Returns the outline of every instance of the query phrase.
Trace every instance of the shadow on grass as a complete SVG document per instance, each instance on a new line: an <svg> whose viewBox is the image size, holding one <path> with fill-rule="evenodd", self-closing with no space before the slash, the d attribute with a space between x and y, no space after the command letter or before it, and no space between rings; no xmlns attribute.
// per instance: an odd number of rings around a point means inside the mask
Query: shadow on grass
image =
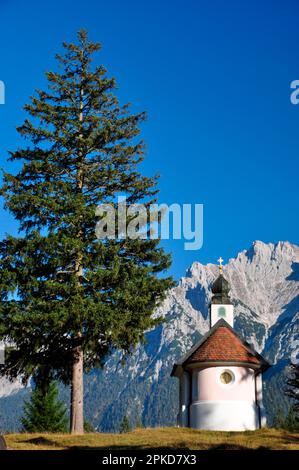
<svg viewBox="0 0 299 470"><path fill-rule="evenodd" d="M53 440L48 439L41 436L39 437L37 437L28 439L20 440L19 442L28 444L32 444L37 446L44 445L54 447L61 447L61 445L60 443Z"/></svg>
<svg viewBox="0 0 299 470"><path fill-rule="evenodd" d="M263 451L267 450L268 451L273 449L270 447L260 446L256 448L252 448L236 444L224 443L222 444L217 445L213 445L207 450L211 451L233 450L252 451Z"/></svg>
<svg viewBox="0 0 299 470"><path fill-rule="evenodd" d="M68 446L66 450L75 451L87 450L96 451L112 451L110 452L119 451L133 451L131 450L138 451L147 452L152 453L150 452L158 451L164 453L173 453L174 451L179 452L179 451L184 452L190 452L190 448L186 447L146 447L142 445L128 445L116 446L118 445L112 446L83 446Z"/></svg>
<svg viewBox="0 0 299 470"><path fill-rule="evenodd" d="M132 450L152 453L157 452L161 453L170 454L183 452L184 453L189 453L193 451L188 447L145 447L141 445L139 446L129 445L127 446L107 446L109 447L101 446L96 447L82 446L70 446L66 449L71 451L92 450L97 451L103 450L112 452L117 451L128 451ZM235 444L223 443L224 444L211 445L201 449L196 449L202 451L216 451L231 450L254 451L268 451L273 449L270 447L261 446L257 448L251 448L244 446Z"/></svg>
<svg viewBox="0 0 299 470"><path fill-rule="evenodd" d="M73 446L69 446L66 450L71 451L103 451L103 450L112 452L123 451L139 451L153 453L157 452L162 453L168 454L179 453L192 453L193 450L187 447L183 448L173 447L153 447L149 448L142 446L126 446L104 447ZM270 451L273 449L270 447L261 446L255 449L244 446L231 444L219 444L219 445L201 449L195 449L202 451L221 451L225 450L258 451Z"/></svg>
<svg viewBox="0 0 299 470"><path fill-rule="evenodd" d="M284 436L281 436L281 439L286 443L295 443L299 445L299 433L296 437L296 435L292 435L288 434Z"/></svg>

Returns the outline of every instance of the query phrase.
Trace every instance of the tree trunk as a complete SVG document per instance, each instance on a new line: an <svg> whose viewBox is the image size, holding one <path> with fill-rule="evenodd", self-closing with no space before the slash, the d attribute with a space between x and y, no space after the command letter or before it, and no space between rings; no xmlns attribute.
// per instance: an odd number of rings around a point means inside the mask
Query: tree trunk
<svg viewBox="0 0 299 470"><path fill-rule="evenodd" d="M83 402L83 351L79 346L74 352L74 360L72 370L71 393L71 415L70 430L71 434L84 434Z"/></svg>
<svg viewBox="0 0 299 470"><path fill-rule="evenodd" d="M79 346L75 348L72 368L71 391L71 407L70 428L71 434L84 434L84 422L83 399L83 370L84 356L82 348ZM82 193L84 174L83 176L83 171L80 165L83 159L81 148L78 153L80 160L79 167L77 173L77 192ZM75 263L75 272L78 279L78 285L80 285L83 273L82 258L82 253L80 253ZM84 92L82 87L80 90L80 105L79 122L83 124L83 102ZM77 236L80 240L82 236L82 230L80 227ZM83 135L81 132L78 138L83 139ZM78 337L81 337L81 332L78 332Z"/></svg>
<svg viewBox="0 0 299 470"><path fill-rule="evenodd" d="M83 377L84 355L81 344L80 346L75 347L73 353L72 375L71 382L71 407L70 426L70 430L71 434L84 434L84 424L83 395ZM76 263L75 269L78 277L78 283L80 283L80 277L83 273L83 269L81 263L81 255ZM78 339L82 338L81 337L81 332L78 332Z"/></svg>
<svg viewBox="0 0 299 470"><path fill-rule="evenodd" d="M72 372L71 385L71 407L70 426L70 430L71 434L84 434L84 424L83 395L83 375L84 357L84 353L81 345L74 347L73 356ZM78 278L78 282L80 285L80 279L83 274L83 270L81 261L82 257L80 255L75 264L75 271ZM80 339L82 334L79 330L77 338Z"/></svg>

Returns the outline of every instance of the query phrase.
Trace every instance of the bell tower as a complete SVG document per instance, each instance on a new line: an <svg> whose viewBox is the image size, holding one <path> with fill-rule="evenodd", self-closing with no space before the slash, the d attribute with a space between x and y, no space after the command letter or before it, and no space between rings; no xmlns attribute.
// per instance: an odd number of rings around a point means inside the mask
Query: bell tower
<svg viewBox="0 0 299 470"><path fill-rule="evenodd" d="M224 278L222 272L223 268L222 264L223 260L221 257L218 259L219 265L219 275L212 287L212 299L210 307L210 327L212 327L216 324L218 320L223 319L233 328L234 316L234 308L229 296L230 287L228 281Z"/></svg>

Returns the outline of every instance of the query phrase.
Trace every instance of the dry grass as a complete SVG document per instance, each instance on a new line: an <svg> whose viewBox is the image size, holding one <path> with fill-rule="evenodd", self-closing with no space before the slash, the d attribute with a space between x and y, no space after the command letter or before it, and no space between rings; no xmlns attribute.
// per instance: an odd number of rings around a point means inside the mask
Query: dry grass
<svg viewBox="0 0 299 470"><path fill-rule="evenodd" d="M99 433L76 436L65 434L10 434L5 436L8 447L14 450L61 450L84 449L109 449L113 450L132 449L153 449L157 448L201 450L222 449L254 449L299 450L299 433L293 433L282 430L269 429L241 432L223 432L199 431L186 428L150 428L146 429L138 429L126 434L111 434Z"/></svg>

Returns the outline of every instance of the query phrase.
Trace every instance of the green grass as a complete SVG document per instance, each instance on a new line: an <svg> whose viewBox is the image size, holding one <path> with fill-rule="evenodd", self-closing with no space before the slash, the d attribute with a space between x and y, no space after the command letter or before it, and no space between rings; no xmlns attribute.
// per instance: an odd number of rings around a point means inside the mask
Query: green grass
<svg viewBox="0 0 299 470"><path fill-rule="evenodd" d="M109 449L113 450L132 449L153 449L157 448L201 450L222 449L262 449L285 450L299 450L299 433L293 433L283 430L269 429L241 432L224 432L200 431L187 428L148 428L146 429L139 429L123 434L115 434L97 433L74 436L67 434L9 434L5 436L8 447L13 450L47 450L98 449Z"/></svg>

